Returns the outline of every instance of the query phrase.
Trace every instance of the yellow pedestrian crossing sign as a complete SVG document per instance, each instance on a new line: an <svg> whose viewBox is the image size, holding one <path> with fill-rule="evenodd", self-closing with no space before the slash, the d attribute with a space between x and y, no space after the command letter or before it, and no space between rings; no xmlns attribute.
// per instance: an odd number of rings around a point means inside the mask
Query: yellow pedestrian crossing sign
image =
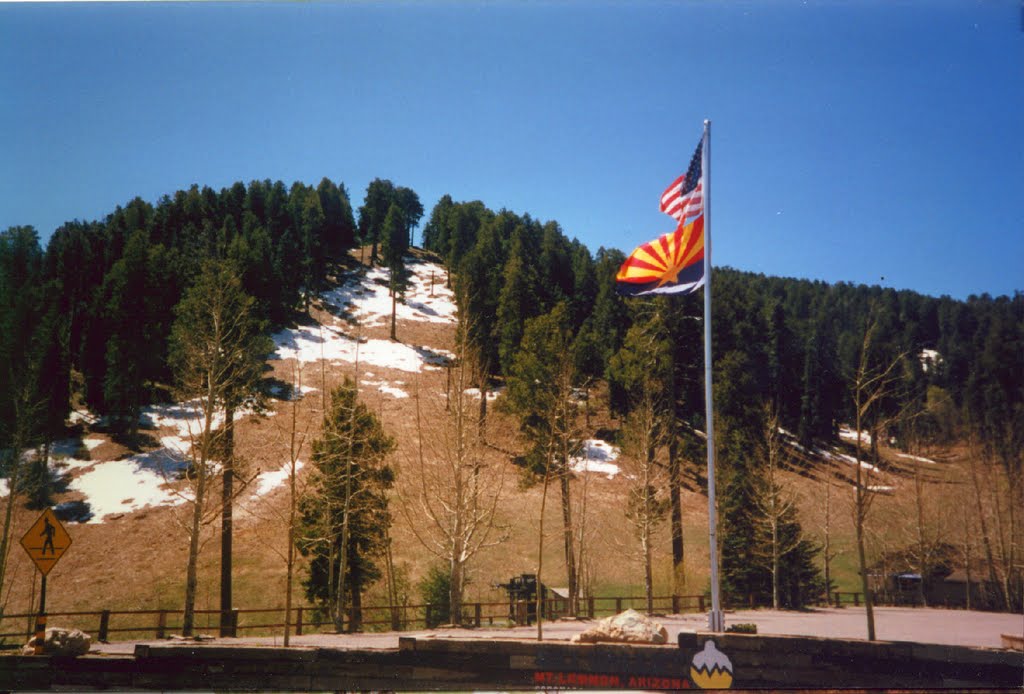
<svg viewBox="0 0 1024 694"><path fill-rule="evenodd" d="M42 575L46 576L70 546L72 540L52 510L47 508L33 525L21 539L21 544L37 566Z"/></svg>

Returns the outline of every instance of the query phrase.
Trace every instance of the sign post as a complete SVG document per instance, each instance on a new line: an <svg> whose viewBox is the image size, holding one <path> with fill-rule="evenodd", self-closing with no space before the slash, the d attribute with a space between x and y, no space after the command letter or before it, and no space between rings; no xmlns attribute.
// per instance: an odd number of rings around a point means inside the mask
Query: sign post
<svg viewBox="0 0 1024 694"><path fill-rule="evenodd" d="M46 620L46 599L47 575L67 550L72 541L69 535L51 509L47 508L21 539L21 544L35 564L41 575L40 605L35 627L34 647L36 656L41 654L45 638Z"/></svg>

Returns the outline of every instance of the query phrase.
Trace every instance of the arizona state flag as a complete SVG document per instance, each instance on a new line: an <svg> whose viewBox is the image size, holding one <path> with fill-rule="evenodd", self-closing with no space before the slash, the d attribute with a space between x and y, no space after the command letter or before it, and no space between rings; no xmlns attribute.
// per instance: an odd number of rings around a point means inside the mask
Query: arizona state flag
<svg viewBox="0 0 1024 694"><path fill-rule="evenodd" d="M633 296L654 294L692 293L704 285L704 215L702 214L684 225L680 225L675 231L636 248L622 265L616 277L616 290L619 295Z"/></svg>

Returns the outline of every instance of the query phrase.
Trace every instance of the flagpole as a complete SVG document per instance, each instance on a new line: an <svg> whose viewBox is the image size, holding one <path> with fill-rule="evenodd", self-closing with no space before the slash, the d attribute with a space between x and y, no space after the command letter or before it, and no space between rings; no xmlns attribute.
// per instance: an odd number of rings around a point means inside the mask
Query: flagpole
<svg viewBox="0 0 1024 694"><path fill-rule="evenodd" d="M710 136L711 120L705 119L704 124L702 155L704 234L704 276L705 386L707 450L707 468L709 519L709 539L711 582L711 610L708 616L708 630L714 632L724 632L724 617L720 606L715 481L715 458L712 387L711 288L710 181Z"/></svg>

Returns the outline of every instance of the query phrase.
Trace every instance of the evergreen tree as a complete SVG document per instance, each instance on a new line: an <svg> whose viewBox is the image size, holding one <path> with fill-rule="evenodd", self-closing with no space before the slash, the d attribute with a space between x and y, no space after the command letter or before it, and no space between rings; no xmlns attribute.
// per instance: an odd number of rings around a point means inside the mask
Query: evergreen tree
<svg viewBox="0 0 1024 694"><path fill-rule="evenodd" d="M404 294L408 278L404 259L407 248L408 237L403 212L397 203L392 203L389 208L383 226L382 253L384 262L389 271L389 289L392 299L392 309L390 335L391 340L397 340L396 329L396 313L398 298Z"/></svg>
<svg viewBox="0 0 1024 694"><path fill-rule="evenodd" d="M157 347L149 339L147 302L149 269L147 239L144 232L136 232L128 241L123 256L115 263L106 277L102 288L104 325L107 330L103 387L102 412L110 416L115 430L135 437L141 408L146 399L143 390L145 376L142 357Z"/></svg>
<svg viewBox="0 0 1024 694"><path fill-rule="evenodd" d="M529 436L532 446L526 457L530 472L543 475L545 479L557 479L560 486L563 528L563 544L569 592L569 611L574 615L578 588L574 546L570 486L570 459L579 447L581 437L577 422L578 415L573 395L578 382L573 351L573 342L566 304L561 303L550 312L527 321L522 342L507 376L507 393L503 404L519 418L521 429Z"/></svg>
<svg viewBox="0 0 1024 694"><path fill-rule="evenodd" d="M395 189L394 202L398 205L401 210L407 229L407 247L414 246L413 231L424 214L424 209L417 194L410 188L400 186Z"/></svg>
<svg viewBox="0 0 1024 694"><path fill-rule="evenodd" d="M507 260L502 271L503 283L498 299L496 312L497 322L497 350L502 372L507 375L511 373L513 364L519 349L526 321L535 316L538 308L538 302L536 293L537 281L532 265L528 261L523 237L526 232L523 227L519 227L513 235Z"/></svg>
<svg viewBox="0 0 1024 694"><path fill-rule="evenodd" d="M390 180L376 178L368 185L363 205L359 209L358 225L360 236L364 245L368 242L372 244L371 256L370 260L374 265L378 260L378 246L380 242L386 217L390 207L395 200L395 186Z"/></svg>
<svg viewBox="0 0 1024 694"><path fill-rule="evenodd" d="M346 377L345 383L332 392L329 411L325 414L322 436L313 443L314 486L317 492L303 499L299 548L303 555L309 557L309 574L304 583L307 597L330 615L338 632L343 629L347 610L349 631L359 630L361 620L362 591L382 575L376 562L384 550L385 529L391 522L386 491L393 485L394 471L385 461L395 446L394 440L386 434L379 420L359 399L356 385Z"/></svg>
<svg viewBox="0 0 1024 694"><path fill-rule="evenodd" d="M450 195L444 194L435 205L431 212L430 218L424 228L421 242L423 249L447 256L449 235L448 218L454 205Z"/></svg>

